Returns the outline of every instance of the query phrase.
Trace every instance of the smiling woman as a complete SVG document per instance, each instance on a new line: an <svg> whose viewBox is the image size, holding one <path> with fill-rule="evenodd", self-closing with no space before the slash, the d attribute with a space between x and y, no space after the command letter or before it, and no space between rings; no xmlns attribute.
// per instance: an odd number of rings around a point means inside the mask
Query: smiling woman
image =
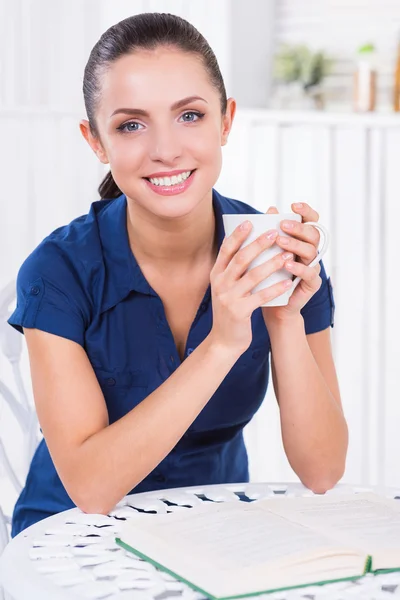
<svg viewBox="0 0 400 600"><path fill-rule="evenodd" d="M249 476L243 430L265 397L269 376L269 357L272 352L272 372L280 410L284 444L288 459L302 481L316 491L326 491L342 476L347 448L347 433L330 347L329 327L333 324L333 295L325 270L308 266L319 246L314 228L302 223L318 220L318 215L307 205L292 206L303 220L281 223L291 237L283 238L273 229L242 249L251 229L244 215L258 211L243 202L223 197L213 188L222 167L221 146L226 145L235 115L235 99L226 97L225 86L213 52L201 34L188 22L174 15L148 13L128 18L107 30L92 50L85 70L83 89L88 119L81 120L80 131L100 161L111 166L89 213L54 231L34 250L21 267L17 284L18 304L8 322L26 335L36 408L44 437L34 456L25 486L13 512L13 536L39 519L76 505L88 512L107 512L127 493L177 486L246 481ZM272 272L285 268L303 279L285 307L260 307L283 293L285 282L253 294L252 290ZM275 244L283 249L277 256L248 273L247 267L261 252ZM231 236L224 238L223 213L243 214L243 222Z"/></svg>
<svg viewBox="0 0 400 600"><path fill-rule="evenodd" d="M93 50L85 72L84 90L88 119L81 122L81 131L101 161L110 164L111 171L99 190L101 197L118 197L122 189L132 201L129 210L148 210L162 217L177 217L194 209L192 202L198 203L211 189L221 171L221 145L225 145L235 111L234 99L228 101L219 67L212 52L202 36L181 18L170 16L169 20L176 28L165 29L165 20L155 15L142 15L141 27L150 26L152 31L138 51L135 39L140 31L140 21L128 20L106 33L107 45L101 40ZM176 196L190 188L191 192L184 205ZM167 179L188 172L185 182L172 181ZM169 202L160 203L159 195L169 197ZM178 39L174 34L178 25L182 34ZM125 43L127 52L120 54ZM112 68L105 67L112 61ZM104 46L108 51L105 57Z"/></svg>

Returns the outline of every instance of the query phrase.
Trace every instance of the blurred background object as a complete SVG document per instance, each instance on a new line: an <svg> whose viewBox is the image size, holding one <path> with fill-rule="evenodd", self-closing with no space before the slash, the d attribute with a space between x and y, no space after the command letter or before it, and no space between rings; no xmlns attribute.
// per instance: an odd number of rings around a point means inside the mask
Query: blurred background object
<svg viewBox="0 0 400 600"><path fill-rule="evenodd" d="M376 50L374 61L378 77L376 100L376 108L381 111L391 111L393 107L393 90L395 82L395 74L398 42L400 34L400 3L396 0L277 0L275 4L274 43L276 50L283 44L296 45L305 44L313 51L322 51L334 61L332 69L325 81L324 88L327 108L333 110L353 110L353 75L359 60L358 49L370 43Z"/></svg>
<svg viewBox="0 0 400 600"><path fill-rule="evenodd" d="M85 114L81 89L83 71L91 49L105 28L128 16L145 11L171 12L187 18L205 35L216 53L230 95L237 99L239 109L228 144L224 149L224 166L216 188L226 195L243 200L265 212L272 204L287 212L292 202L307 201L320 213L322 222L331 230L332 244L324 262L333 281L336 303L336 324L332 332L335 357L346 415L350 429L350 445L345 481L360 484L400 485L400 437L398 433L400 422L398 347L400 337L399 298L400 286L397 273L400 128L399 100L400 96L400 0L161 0L16 0L0 0L0 163L1 167L0 288L5 290L29 252L53 229L88 211L90 203L98 199L97 188L106 171L81 137L77 123ZM252 480L296 480L282 449L278 410L271 386L265 403L246 431ZM377 72L376 111L359 114L353 110L354 74L357 69L357 49L368 42L377 48L375 67ZM0 396L0 437L22 482L26 468L26 445L9 405ZM19 398L12 365L6 356L0 356L0 380ZM290 86L294 96L285 98L293 110L272 109L278 86ZM8 510L16 496L4 496L5 469L0 466L0 504ZM25 385L31 397L28 361L24 344L21 365Z"/></svg>
<svg viewBox="0 0 400 600"><path fill-rule="evenodd" d="M274 67L274 77L278 83L275 98L276 108L308 108L322 110L325 104L324 94L322 86L325 78L332 69L333 61L326 57L324 53L320 51L314 52L304 45L292 46L285 45L275 54Z"/></svg>
<svg viewBox="0 0 400 600"><path fill-rule="evenodd" d="M395 72L395 79L393 95L393 107L395 112L400 112L400 34L399 37L397 51L397 58Z"/></svg>
<svg viewBox="0 0 400 600"><path fill-rule="evenodd" d="M354 110L360 112L367 112L374 111L376 106L377 79L376 62L376 52L373 44L367 44L359 48L356 70L354 76Z"/></svg>

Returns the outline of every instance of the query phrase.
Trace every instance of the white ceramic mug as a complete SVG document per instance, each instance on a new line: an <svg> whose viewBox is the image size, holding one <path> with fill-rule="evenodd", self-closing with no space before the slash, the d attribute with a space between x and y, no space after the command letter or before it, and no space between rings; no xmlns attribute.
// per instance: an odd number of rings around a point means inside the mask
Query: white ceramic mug
<svg viewBox="0 0 400 600"><path fill-rule="evenodd" d="M253 226L249 235L241 247L244 247L256 240L262 234L273 229L277 230L280 236L290 237L287 233L281 230L280 226L281 220L293 220L298 222L302 222L302 217L295 213L290 213L286 214L223 214L223 222L226 236L231 235L236 228L242 223L247 220L251 222ZM255 293L263 289L275 284L291 278L292 274L283 267L269 276L253 289L252 293ZM329 241L329 234L326 228L318 222L307 222L306 225L311 225L319 230L323 235L323 242L316 257L309 265L311 267L315 266L322 258L328 249ZM266 262L278 254L288 251L283 249L275 243L273 246L259 254L256 259L251 262L248 271ZM301 279L300 277L296 277L293 281L293 285L281 295L262 306L283 306L287 305L291 296Z"/></svg>

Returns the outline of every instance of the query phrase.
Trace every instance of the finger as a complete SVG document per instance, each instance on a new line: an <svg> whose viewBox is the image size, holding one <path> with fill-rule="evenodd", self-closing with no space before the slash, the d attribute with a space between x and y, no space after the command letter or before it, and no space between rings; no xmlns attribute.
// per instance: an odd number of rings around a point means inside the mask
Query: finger
<svg viewBox="0 0 400 600"><path fill-rule="evenodd" d="M303 241L313 244L317 249L320 241L320 236L319 232L316 228L311 225L305 225L292 220L283 220L280 225L282 230L288 234L297 238Z"/></svg>
<svg viewBox="0 0 400 600"><path fill-rule="evenodd" d="M316 248L313 244L306 243L291 237L278 236L276 240L276 244L286 251L291 252L296 255L301 259L304 264L309 264L316 257L318 252Z"/></svg>
<svg viewBox="0 0 400 600"><path fill-rule="evenodd" d="M279 214L279 213L278 209L274 206L270 206L268 209L266 214Z"/></svg>
<svg viewBox="0 0 400 600"><path fill-rule="evenodd" d="M319 214L306 203L295 203L291 205L293 212L301 215L303 222L310 221L319 222Z"/></svg>
<svg viewBox="0 0 400 600"><path fill-rule="evenodd" d="M314 293L320 288L322 281L318 273L315 268L309 267L301 263L292 261L287 261L285 264L285 268L291 273L297 277L297 276L301 277L303 283L309 291Z"/></svg>
<svg viewBox="0 0 400 600"><path fill-rule="evenodd" d="M236 297L241 297L245 296L249 293L259 284L273 273L283 268L286 261L295 259L292 253L281 253L261 265L250 270L247 274L242 277L235 287L234 293Z"/></svg>
<svg viewBox="0 0 400 600"><path fill-rule="evenodd" d="M244 316L248 317L258 308L270 301L278 297L288 290L292 285L292 280L291 279L280 282L253 294L251 294L241 300L238 301L243 311Z"/></svg>
<svg viewBox="0 0 400 600"><path fill-rule="evenodd" d="M270 230L260 236L254 241L238 251L233 257L226 269L225 272L226 277L233 279L235 281L239 279L245 272L253 260L263 251L273 246L278 234L277 230Z"/></svg>
<svg viewBox="0 0 400 600"><path fill-rule="evenodd" d="M230 236L225 237L218 253L216 261L212 270L212 275L214 276L224 272L229 263L249 234L252 228L252 225L250 221L245 221L239 225Z"/></svg>

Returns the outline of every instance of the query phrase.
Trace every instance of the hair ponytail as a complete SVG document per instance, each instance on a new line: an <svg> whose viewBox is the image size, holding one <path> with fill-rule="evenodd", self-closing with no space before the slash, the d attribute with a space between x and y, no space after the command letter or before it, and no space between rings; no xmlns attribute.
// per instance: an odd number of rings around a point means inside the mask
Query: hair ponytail
<svg viewBox="0 0 400 600"><path fill-rule="evenodd" d="M114 199L120 196L122 193L121 191L115 182L111 172L111 170L105 177L98 188L98 192L101 199L107 198L110 199Z"/></svg>

